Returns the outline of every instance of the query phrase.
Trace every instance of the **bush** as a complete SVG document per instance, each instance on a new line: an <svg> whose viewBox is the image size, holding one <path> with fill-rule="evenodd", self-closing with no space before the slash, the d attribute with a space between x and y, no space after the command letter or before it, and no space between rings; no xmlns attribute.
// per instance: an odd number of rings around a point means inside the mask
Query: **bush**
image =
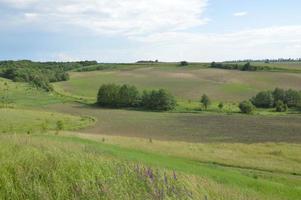
<svg viewBox="0 0 301 200"><path fill-rule="evenodd" d="M276 111L277 112L286 112L288 108L288 107L283 101L279 100L275 103Z"/></svg>
<svg viewBox="0 0 301 200"><path fill-rule="evenodd" d="M271 91L261 91L263 92L259 92L256 96L251 99L252 104L259 108L270 108L274 106L274 99L273 95Z"/></svg>
<svg viewBox="0 0 301 200"><path fill-rule="evenodd" d="M248 114L252 113L255 109L254 105L249 101L244 101L240 103L239 106L240 109L242 113L244 113Z"/></svg>
<svg viewBox="0 0 301 200"><path fill-rule="evenodd" d="M176 105L176 101L174 97L165 90L163 89L159 89L161 90L153 90L149 92L148 91L144 91L142 96L142 100L141 104L144 108L152 110L162 111L166 111L174 109Z"/></svg>
<svg viewBox="0 0 301 200"><path fill-rule="evenodd" d="M208 107L211 103L210 99L209 98L206 94L204 94L201 99L200 101L206 110Z"/></svg>

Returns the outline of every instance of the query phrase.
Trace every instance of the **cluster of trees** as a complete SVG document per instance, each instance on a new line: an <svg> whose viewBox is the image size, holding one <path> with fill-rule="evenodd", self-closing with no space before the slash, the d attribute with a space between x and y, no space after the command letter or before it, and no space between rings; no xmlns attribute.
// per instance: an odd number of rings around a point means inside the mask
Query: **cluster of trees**
<svg viewBox="0 0 301 200"><path fill-rule="evenodd" d="M22 60L18 61L0 61L0 77L6 78L12 80L16 82L27 82L39 88L41 88L47 91L51 91L52 87L50 83L53 82L65 81L69 79L68 71L82 67L85 65L97 63L96 61L67 62L33 62L29 60Z"/></svg>
<svg viewBox="0 0 301 200"><path fill-rule="evenodd" d="M250 62L245 63L247 64L228 63L220 63L212 62L210 66L212 68L226 69L233 70L250 71L266 71L273 70L273 68L272 67L264 66L255 66L250 64Z"/></svg>
<svg viewBox="0 0 301 200"><path fill-rule="evenodd" d="M301 91L291 90L293 89L286 90L279 88L277 88L273 91L262 91L248 101L241 102L240 106L239 106L242 112L245 113L249 113L253 112L255 108L275 108L276 112L286 112L288 108L294 108L301 109Z"/></svg>
<svg viewBox="0 0 301 200"><path fill-rule="evenodd" d="M135 63L140 64L150 64L157 63L160 61L156 60L152 61L154 60L140 60Z"/></svg>
<svg viewBox="0 0 301 200"><path fill-rule="evenodd" d="M98 92L97 99L97 104L103 107L124 108L130 108L128 107L137 108L142 108L150 110L165 111L174 109L176 105L176 101L174 97L164 89L155 90L149 91L144 91L141 95L138 90L135 86L125 84L121 86L113 84L105 84L100 87Z"/></svg>
<svg viewBox="0 0 301 200"><path fill-rule="evenodd" d="M259 92L256 96L251 99L251 101L256 107L261 108L272 108L277 106L275 105L285 105L290 108L293 107L298 107L301 103L301 93L300 91L292 90L293 89L286 90L278 88L277 88L273 91L265 91Z"/></svg>

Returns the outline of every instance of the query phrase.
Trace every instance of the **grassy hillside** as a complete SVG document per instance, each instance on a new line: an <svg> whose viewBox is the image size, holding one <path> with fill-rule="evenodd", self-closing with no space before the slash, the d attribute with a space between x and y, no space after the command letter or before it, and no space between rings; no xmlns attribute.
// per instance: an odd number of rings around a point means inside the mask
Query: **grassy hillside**
<svg viewBox="0 0 301 200"><path fill-rule="evenodd" d="M301 81L301 74L288 73L282 72L246 72L229 70L213 69L204 68L203 66L193 65L186 67L181 67L176 64L157 64L155 65L146 65L131 67L124 69L110 69L102 71L84 72L75 72L71 73L71 80L66 82L56 83L57 86L72 94L92 98L96 98L96 94L101 84L108 83L124 84L125 83L135 85L141 90L146 89L151 89L164 88L169 90L179 99L187 99L198 100L204 92L214 99L220 101L229 101L236 102L250 98L258 92L262 90L273 89L277 87L285 88L300 89Z"/></svg>
<svg viewBox="0 0 301 200"><path fill-rule="evenodd" d="M238 113L237 102L243 99L247 99L260 90L272 89L277 86L300 90L301 73L263 72L245 72L226 70L208 69L205 64L193 64L188 67L180 67L175 63L159 64L120 64L112 68L94 72L72 72L70 81L55 84L56 92L47 93L35 88L28 84L11 82L6 79L0 79L0 199L154 199L175 199L226 200L230 199L253 200L298 200L301 195L301 162L300 158L301 150L301 116L297 111L291 110L284 114L280 114L268 109L256 111L254 115L245 115ZM90 104L94 102L100 84L111 82L122 84L127 83L136 85L140 90L147 89L168 88L180 100L176 110L169 112L147 112L142 110L110 109L99 108ZM188 99L197 100L203 93L207 93L214 101L208 111L199 111L199 102ZM217 107L218 101L228 101L221 112Z"/></svg>
<svg viewBox="0 0 301 200"><path fill-rule="evenodd" d="M287 176L279 174L272 177L268 173L249 170L227 168L208 164L201 164L195 161L154 153L149 153L91 141L74 137L52 136L2 136L0 141L1 145L0 155L1 159L0 172L0 197L19 199L25 198L34 199L79 199L83 198L96 199L211 199L298 199L301 194L299 177L292 179ZM172 172L173 168L178 172Z"/></svg>

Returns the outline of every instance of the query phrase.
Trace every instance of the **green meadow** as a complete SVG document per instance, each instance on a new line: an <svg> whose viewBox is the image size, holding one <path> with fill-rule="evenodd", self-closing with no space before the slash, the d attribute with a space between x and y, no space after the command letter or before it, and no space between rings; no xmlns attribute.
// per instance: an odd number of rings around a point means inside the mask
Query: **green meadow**
<svg viewBox="0 0 301 200"><path fill-rule="evenodd" d="M251 98L259 91L279 88L301 90L301 74L287 71L275 72L247 72L231 70L209 69L208 64L195 63L182 67L175 63L157 63L155 64L101 64L101 70L93 71L95 66L84 67L70 72L70 81L52 83L54 91L46 92L27 83L15 82L0 78L0 94L2 98L0 109L0 199L154 199L174 199L227 200L231 199L250 200L299 200L301 195L301 113L291 107L286 113L277 113L272 109L259 109L250 115L239 113L238 102ZM95 103L98 90L101 85L106 83L127 84L135 85L139 90L164 88L171 92L179 102L173 111L158 112L135 109L120 109L100 108ZM202 109L199 100L204 92L212 99L212 103L207 110ZM222 109L218 108L218 102L225 102Z"/></svg>

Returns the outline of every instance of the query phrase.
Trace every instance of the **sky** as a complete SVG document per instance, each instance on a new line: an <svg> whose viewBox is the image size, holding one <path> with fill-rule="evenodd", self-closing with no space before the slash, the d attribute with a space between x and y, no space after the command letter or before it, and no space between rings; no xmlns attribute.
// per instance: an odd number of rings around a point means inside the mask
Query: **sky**
<svg viewBox="0 0 301 200"><path fill-rule="evenodd" d="M192 62L206 62L245 59L301 58L301 15L300 10L301 0L0 0L0 60L9 60L27 59L39 61L59 61L96 60L100 62L132 62L140 60L179 61L184 60Z"/></svg>

